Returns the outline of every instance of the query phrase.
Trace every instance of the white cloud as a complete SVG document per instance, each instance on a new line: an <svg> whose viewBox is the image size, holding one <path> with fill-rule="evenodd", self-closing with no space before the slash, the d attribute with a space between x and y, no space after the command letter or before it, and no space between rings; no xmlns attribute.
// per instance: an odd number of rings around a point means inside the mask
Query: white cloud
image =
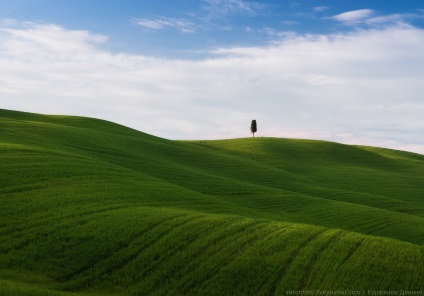
<svg viewBox="0 0 424 296"><path fill-rule="evenodd" d="M369 9L360 9L362 10L358 10L346 12L333 16L332 18L340 22L347 23L353 23L364 20L374 14L374 11Z"/></svg>
<svg viewBox="0 0 424 296"><path fill-rule="evenodd" d="M8 18L4 18L6 19L0 19L0 26L14 26L18 24L16 21L16 20Z"/></svg>
<svg viewBox="0 0 424 296"><path fill-rule="evenodd" d="M182 33L194 33L196 30L196 25L192 22L186 19L180 18L175 18L157 17L152 19L144 18L138 18L134 19L134 23L140 26L148 29L157 30L162 30L168 28L172 28L176 29Z"/></svg>
<svg viewBox="0 0 424 296"><path fill-rule="evenodd" d="M114 54L103 49L107 38L85 31L72 31L53 25L30 24L25 28L2 28L0 32L0 92L1 108L53 114L70 114L105 118L161 137L186 139L239 137L250 136L249 129L251 119L258 119L258 136L300 137L331 140L348 143L376 145L424 152L424 124L422 120L424 89L422 85L424 78L424 31L413 27L395 26L383 29L373 29L329 36L288 34L268 46L217 49L211 58L196 61L184 60L169 60L122 53Z"/></svg>
<svg viewBox="0 0 424 296"><path fill-rule="evenodd" d="M56 25L36 25L29 22L25 24L26 29L18 28L0 28L0 31L6 39L2 41L2 45L7 52L14 56L27 59L31 59L34 51L40 54L40 58L45 55L47 56L51 53L56 54L61 52L84 53L91 49L97 48L96 45L106 42L108 38L102 35L93 34L87 31L68 31ZM6 38L12 36L14 38Z"/></svg>

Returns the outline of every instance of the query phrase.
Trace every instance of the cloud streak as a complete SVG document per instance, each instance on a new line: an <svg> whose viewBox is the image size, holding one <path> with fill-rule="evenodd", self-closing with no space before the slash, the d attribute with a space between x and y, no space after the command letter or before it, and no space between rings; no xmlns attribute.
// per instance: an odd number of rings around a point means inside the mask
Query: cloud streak
<svg viewBox="0 0 424 296"><path fill-rule="evenodd" d="M358 10L346 12L333 16L332 18L340 22L347 23L352 23L359 22L370 17L370 16L374 14L374 11L369 9L360 9L362 10Z"/></svg>
<svg viewBox="0 0 424 296"><path fill-rule="evenodd" d="M182 18L175 18L159 17L154 18L135 18L133 22L138 25L144 28L154 30L162 30L170 28L176 29L178 31L182 33L194 33L196 30L196 25L192 22L186 19Z"/></svg>
<svg viewBox="0 0 424 296"><path fill-rule="evenodd" d="M327 10L331 7L325 6L316 6L318 7L314 7L311 9L315 12L322 12Z"/></svg>
<svg viewBox="0 0 424 296"><path fill-rule="evenodd" d="M381 25L386 26L389 24L408 25L408 21L419 18L423 18L423 13L418 10L417 9L417 13L410 13L382 15L378 15L374 10L366 9L359 10L345 12L331 17L329 18L349 26L365 25L370 26L376 26Z"/></svg>
<svg viewBox="0 0 424 296"><path fill-rule="evenodd" d="M3 27L0 31L0 96L2 108L44 113L83 115L108 119L162 137L174 139L228 138L249 136L250 121L254 118L258 120L258 135L323 139L347 143L375 145L424 152L424 126L422 119L424 90L422 86L424 62L424 31L413 27L397 26L331 35L288 35L266 46L221 48L215 50L210 57L197 61L164 59L121 53L111 53L104 49L107 37L84 31L67 30L55 25L28 24L19 28Z"/></svg>
<svg viewBox="0 0 424 296"><path fill-rule="evenodd" d="M265 8L266 6L258 2L249 1L241 0L204 0L205 5L204 9L210 13L210 15L216 16L216 17L228 14L247 14L254 15Z"/></svg>

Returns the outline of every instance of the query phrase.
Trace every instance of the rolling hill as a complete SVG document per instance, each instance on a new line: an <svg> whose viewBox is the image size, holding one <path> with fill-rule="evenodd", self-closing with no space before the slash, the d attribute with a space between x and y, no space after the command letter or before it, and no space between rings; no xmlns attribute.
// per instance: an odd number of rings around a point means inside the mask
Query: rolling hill
<svg viewBox="0 0 424 296"><path fill-rule="evenodd" d="M423 291L424 284L424 155L374 147L352 146L322 141L272 138L250 138L213 141L173 141L156 137L106 121L80 117L44 115L5 110L0 110L0 295L295 295L293 291L341 291L355 295L386 291Z"/></svg>

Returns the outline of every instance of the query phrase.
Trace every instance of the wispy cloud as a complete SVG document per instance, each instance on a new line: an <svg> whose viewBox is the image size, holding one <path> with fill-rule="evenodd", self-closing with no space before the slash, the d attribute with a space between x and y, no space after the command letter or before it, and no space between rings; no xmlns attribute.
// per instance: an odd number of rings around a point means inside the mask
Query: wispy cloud
<svg viewBox="0 0 424 296"><path fill-rule="evenodd" d="M161 30L171 28L175 29L182 33L194 33L196 30L196 24L186 19L182 18L175 18L159 17L154 18L135 18L133 22L142 27L153 30Z"/></svg>
<svg viewBox="0 0 424 296"><path fill-rule="evenodd" d="M133 22L143 28L150 30L157 30L174 29L182 33L193 33L206 30L211 31L215 30L222 31L233 31L236 22L232 19L235 15L253 17L265 12L268 6L265 4L259 2L243 0L200 0L200 10L198 11L185 13L183 18L177 18L161 16L151 17L143 17L133 18Z"/></svg>
<svg viewBox="0 0 424 296"><path fill-rule="evenodd" d="M10 26L14 26L18 24L16 20L8 18L3 18L5 19L0 19L0 26L6 26L6 27Z"/></svg>
<svg viewBox="0 0 424 296"><path fill-rule="evenodd" d="M225 16L242 15L254 16L267 7L263 4L257 2L242 0L202 0L201 11L197 12L186 13L184 18L174 18L162 16L158 16L150 18L140 17L142 18L133 18L133 22L143 28L150 30L157 30L174 29L182 33L194 33L198 31L206 30L232 31L234 27L231 19L227 18L224 19Z"/></svg>
<svg viewBox="0 0 424 296"><path fill-rule="evenodd" d="M205 4L203 9L207 11L212 15L217 16L229 14L256 14L260 11L267 7L259 2L248 1L242 0L203 0Z"/></svg>
<svg viewBox="0 0 424 296"><path fill-rule="evenodd" d="M410 21L417 18L423 18L423 14L418 11L415 13L410 13L382 15L377 15L377 12L369 9L362 9L360 10L351 11L343 13L331 17L329 18L342 23L349 26L364 25L373 26L379 25L396 24L406 24Z"/></svg>
<svg viewBox="0 0 424 296"><path fill-rule="evenodd" d="M390 23L401 24L405 23L410 20L419 17L417 14L389 14L391 15L378 16L370 18L365 20L365 23L370 25L375 24L385 24Z"/></svg>
<svg viewBox="0 0 424 296"><path fill-rule="evenodd" d="M422 119L424 91L422 85L424 78L424 30L403 26L393 26L382 29L361 30L349 33L333 35L289 35L266 46L219 48L213 57L195 61L164 59L121 53L111 53L104 49L107 38L90 32L69 30L55 25L29 24L20 28L2 27L0 33L0 95L2 108L54 114L74 114L104 118L166 138L193 139L249 136L250 120L255 117L258 121L260 134L266 136L317 138L348 143L376 145L424 152L424 125Z"/></svg>
<svg viewBox="0 0 424 296"><path fill-rule="evenodd" d="M19 56L23 57L27 54L27 59L34 57L40 53L39 59L43 59L51 53L57 54L61 52L66 52L76 54L84 53L93 49L98 45L104 43L108 40L107 36L97 34L93 34L87 31L79 30L68 31L57 25L38 25L30 22L26 22L21 26L3 26L0 30L3 36L13 36L13 39L7 38L2 42L2 48L11 55L15 57Z"/></svg>
<svg viewBox="0 0 424 296"><path fill-rule="evenodd" d="M311 9L315 12L322 12L327 10L331 7L327 6L316 6L318 7L314 7Z"/></svg>

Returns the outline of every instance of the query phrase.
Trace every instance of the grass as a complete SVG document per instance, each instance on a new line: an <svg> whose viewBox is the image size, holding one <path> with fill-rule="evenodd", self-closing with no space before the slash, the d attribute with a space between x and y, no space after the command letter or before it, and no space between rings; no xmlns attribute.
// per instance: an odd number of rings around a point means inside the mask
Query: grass
<svg viewBox="0 0 424 296"><path fill-rule="evenodd" d="M397 291L423 291L424 284L424 155L373 147L351 146L321 141L268 138L253 138L212 141L172 141L155 137L109 122L81 117L51 116L4 110L0 112L0 295L286 295L286 291L312 290Z"/></svg>

